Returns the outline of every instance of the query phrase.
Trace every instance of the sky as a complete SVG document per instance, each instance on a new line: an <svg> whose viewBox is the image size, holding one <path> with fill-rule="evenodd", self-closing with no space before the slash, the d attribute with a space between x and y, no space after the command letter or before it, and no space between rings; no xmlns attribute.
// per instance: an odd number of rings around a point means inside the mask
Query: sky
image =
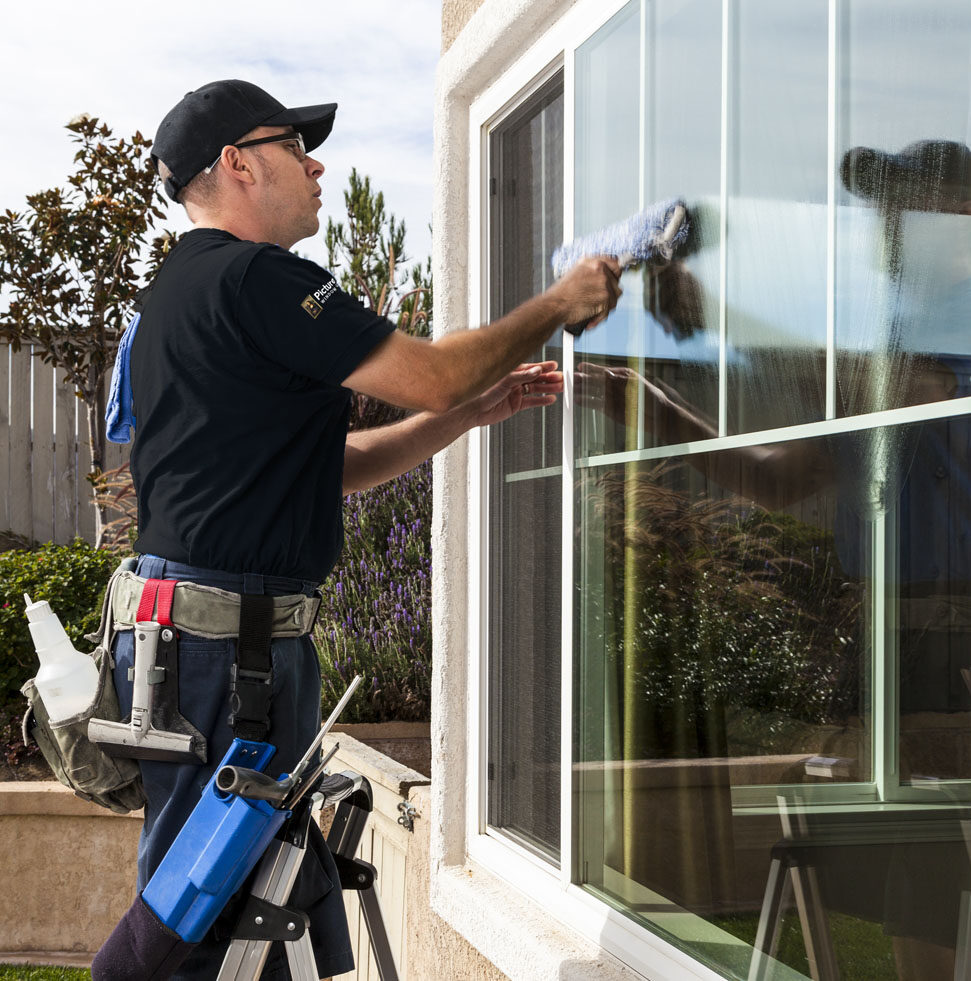
<svg viewBox="0 0 971 981"><path fill-rule="evenodd" d="M188 91L217 78L241 78L258 84L287 106L339 103L333 134L314 155L324 166L320 234L297 245L297 251L325 264L323 233L329 215L339 221L344 215L343 193L352 167L372 178L372 187L384 192L386 208L407 223L406 250L414 260L430 255L432 140L434 74L440 51L441 0L377 0L309 3L292 0L236 0L232 3L176 0L153 4L93 0L84 4L60 0L7 4L0 20L0 107L7 134L0 142L0 209L20 210L28 193L66 183L75 150L64 124L83 112L99 117L121 136L138 130L151 138L161 118ZM179 232L190 227L180 206L171 204L165 226Z"/></svg>

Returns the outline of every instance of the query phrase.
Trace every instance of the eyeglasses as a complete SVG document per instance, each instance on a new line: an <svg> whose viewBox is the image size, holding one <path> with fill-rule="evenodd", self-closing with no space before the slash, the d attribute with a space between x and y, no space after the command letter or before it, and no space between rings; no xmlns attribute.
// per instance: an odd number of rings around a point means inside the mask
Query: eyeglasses
<svg viewBox="0 0 971 981"><path fill-rule="evenodd" d="M297 148L296 157L302 163L307 156L304 140L302 134L298 132L290 132L246 141L232 145L238 148L247 148L259 145L278 142L295 144ZM221 150L220 155L203 171L207 174L211 173L221 158Z"/></svg>

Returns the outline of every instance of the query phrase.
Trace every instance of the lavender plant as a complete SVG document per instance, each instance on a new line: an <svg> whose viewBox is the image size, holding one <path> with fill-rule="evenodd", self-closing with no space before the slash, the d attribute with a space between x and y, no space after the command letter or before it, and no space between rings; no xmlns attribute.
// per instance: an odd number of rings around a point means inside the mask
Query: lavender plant
<svg viewBox="0 0 971 981"><path fill-rule="evenodd" d="M427 461L412 471L371 490L351 495L345 501L345 544L341 559L324 586L323 599L314 638L321 660L324 705L334 705L355 673L364 675L363 694L353 698L342 718L342 722L428 721L430 709L431 634L430 615L430 576L431 464Z"/></svg>
<svg viewBox="0 0 971 981"><path fill-rule="evenodd" d="M323 704L326 711L335 704L356 672L366 679L364 693L354 697L342 717L342 722L427 721L430 717L431 632L430 619L430 572L431 464L427 462L408 473L372 489L348 496L344 508L345 544L340 560L323 587L323 600L314 636L321 662ZM377 314L395 320L398 329L420 337L430 333L431 303L430 263L411 267L411 287L406 286L408 269L404 251L405 224L385 211L383 194L371 190L370 179L352 172L345 198L347 221L338 225L329 220L325 237L332 269L344 288ZM404 411L357 392L352 398L350 430L388 425L403 417Z"/></svg>

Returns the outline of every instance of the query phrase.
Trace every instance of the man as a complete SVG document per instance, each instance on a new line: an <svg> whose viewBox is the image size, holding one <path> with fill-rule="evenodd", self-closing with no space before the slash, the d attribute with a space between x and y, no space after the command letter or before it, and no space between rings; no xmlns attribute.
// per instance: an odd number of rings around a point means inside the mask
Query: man
<svg viewBox="0 0 971 981"><path fill-rule="evenodd" d="M409 337L341 292L330 272L286 250L319 229L322 165L309 155L332 131L335 104L289 109L251 83L232 80L211 83L187 94L161 122L152 151L169 196L183 204L194 226L169 254L150 289L130 351L131 380L137 427L130 461L139 503L139 576L186 581L245 595L312 597L341 551L341 494L368 488L409 470L474 426L501 421L522 408L549 404L564 384L553 363L521 365L563 323L603 321L619 298L619 267L613 259L586 260L545 293L481 330L455 332L431 342ZM139 856L139 887L150 878L233 738L231 694L232 674L238 647L234 639L207 639L179 627L179 710L208 742L208 764L141 763L147 801ZM319 730L319 665L308 631L299 636L274 635L271 646L272 684L266 740L277 748L272 773L289 769ZM335 867L322 840L314 840L291 900L309 912L319 975L341 975L353 966ZM352 390L418 412L385 428L346 434ZM215 978L226 944L209 937L176 977ZM124 713L131 708L132 638L126 631L117 644L115 678ZM264 979L289 976L279 952L263 973Z"/></svg>

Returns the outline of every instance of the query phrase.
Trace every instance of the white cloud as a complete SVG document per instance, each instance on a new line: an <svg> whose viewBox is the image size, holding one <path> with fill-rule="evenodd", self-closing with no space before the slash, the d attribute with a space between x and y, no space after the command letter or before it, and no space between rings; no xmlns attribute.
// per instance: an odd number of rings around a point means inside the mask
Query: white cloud
<svg viewBox="0 0 971 981"><path fill-rule="evenodd" d="M439 54L441 4L436 0L368 0L367 4L278 0L239 0L233 5L175 0L166 4L138 5L114 1L85 4L60 0L55 3L11 4L4 10L0 51L0 108L7 132L0 147L0 209L21 207L27 193L63 182L70 171L74 149L63 126L80 111L97 115L122 134L138 129L150 137L162 116L185 92L215 78L241 77L261 85L288 106L337 101L340 106L333 134L318 154L327 168L321 217L342 218L344 188L352 165L371 176L373 185L385 192L386 207L407 221L409 252L420 257L430 252L433 77ZM322 262L325 256L321 241L300 243L299 250ZM181 209L172 207L169 225L184 228Z"/></svg>

